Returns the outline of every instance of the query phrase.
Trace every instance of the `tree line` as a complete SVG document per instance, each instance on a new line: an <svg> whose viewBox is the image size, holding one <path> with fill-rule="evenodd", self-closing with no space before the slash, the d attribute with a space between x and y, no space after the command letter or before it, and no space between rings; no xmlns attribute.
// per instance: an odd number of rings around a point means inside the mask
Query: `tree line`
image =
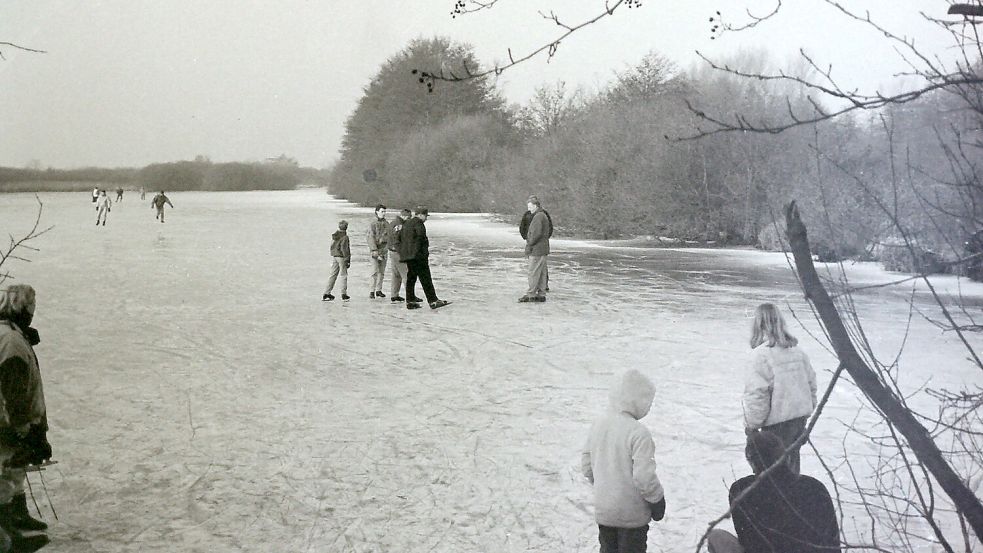
<svg viewBox="0 0 983 553"><path fill-rule="evenodd" d="M43 191L87 191L93 188L143 188L147 190L189 191L196 190L222 191L251 190L275 190L292 189L302 185L325 186L325 177L319 169L301 167L293 160L283 156L261 163L214 163L200 155L196 160L151 164L141 168L86 168L65 170L57 169L28 169L0 167L0 192Z"/></svg>
<svg viewBox="0 0 983 553"><path fill-rule="evenodd" d="M436 210L493 212L518 217L529 194L536 193L545 203L561 232L600 239L632 236L781 248L782 205L795 198L804 217L823 222L812 229L814 248L824 258L889 258L897 252L903 257L898 268L911 268L912 263L883 208L910 215L922 213L926 200L952 213L953 217L922 220L914 229L916 242L937 261L961 256L962 241L980 227L967 206L965 191L955 184L951 158L952 132L972 131L973 123L950 94L928 93L916 101L771 134L755 132L714 133L702 116L706 112L766 122L781 113L823 109L800 88L783 81L749 79L704 65L684 70L655 52L617 75L605 89L590 93L558 83L541 85L526 105L507 105L489 77L425 86L420 68L481 68L470 47L439 38L417 39L386 61L368 85L347 121L340 159L330 172L330 192L360 204L427 205ZM773 62L764 53L742 52L726 63L762 72ZM807 77L811 69L804 63L798 70Z"/></svg>

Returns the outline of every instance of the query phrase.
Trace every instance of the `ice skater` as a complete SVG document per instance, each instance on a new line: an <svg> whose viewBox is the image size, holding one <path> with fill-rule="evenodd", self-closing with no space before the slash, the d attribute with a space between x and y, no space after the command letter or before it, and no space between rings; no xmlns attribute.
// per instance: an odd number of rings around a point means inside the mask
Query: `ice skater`
<svg viewBox="0 0 983 553"><path fill-rule="evenodd" d="M405 222L400 232L399 256L401 260L406 262L408 271L406 286L406 309L419 309L422 301L415 296L415 282L419 279L428 303L433 310L449 305L449 301L439 299L435 291L429 266L429 244L425 224L428 217L428 209L423 206L419 206L414 209L414 216Z"/></svg>
<svg viewBox="0 0 983 553"><path fill-rule="evenodd" d="M100 191L98 187L97 187L93 189L92 193L92 197L91 199L92 203L96 203L98 199L99 195L99 191Z"/></svg>
<svg viewBox="0 0 983 553"><path fill-rule="evenodd" d="M164 223L164 204L169 205L173 210L174 206L162 189L157 195L155 195L151 202L151 207L156 209L156 218L162 223Z"/></svg>
<svg viewBox="0 0 983 553"><path fill-rule="evenodd" d="M392 220L389 235L389 242L388 246L391 269L391 294L390 301L393 303L402 302L406 300L399 295L400 288L408 279L408 270L406 262L401 260L399 252L400 237L400 233L405 221L409 219L412 215L410 209L402 209L400 213Z"/></svg>
<svg viewBox="0 0 983 553"><path fill-rule="evenodd" d="M390 227L389 222L385 219L386 211L386 205L378 204L375 208L375 219L370 225L367 231L367 245L369 250L372 267L370 299L386 297L382 290L387 260Z"/></svg>
<svg viewBox="0 0 983 553"><path fill-rule="evenodd" d="M118 187L116 190L116 202L120 202L123 198L124 189L122 187Z"/></svg>
<svg viewBox="0 0 983 553"><path fill-rule="evenodd" d="M102 225L105 226L108 214L111 210L112 203L105 190L100 190L96 203L95 208L97 212L96 226L100 225L100 219Z"/></svg>
<svg viewBox="0 0 983 553"><path fill-rule="evenodd" d="M146 188L142 187L140 189L140 198L141 200L145 200L145 196L146 194L145 189Z"/></svg>
<svg viewBox="0 0 983 553"><path fill-rule="evenodd" d="M2 400L0 411L0 518L0 541L2 551L33 552L47 544L49 540L44 534L26 535L22 532L37 532L47 529L47 524L31 517L27 504L25 486L27 465L39 465L52 457L51 447L46 437L48 426L42 380L34 347L40 342L38 331L31 327L36 307L36 296L34 288L25 284L17 284L0 291L0 393Z"/></svg>
<svg viewBox="0 0 983 553"><path fill-rule="evenodd" d="M781 458L784 448L780 439L772 433L756 432L747 437L745 456L754 473L738 480L730 487L728 499L737 536L715 527L707 536L709 553L754 553L761 552L840 553L839 532L836 511L826 486L814 477L793 474L786 463L781 465L764 476L760 476ZM736 498L758 480L756 487L735 505Z"/></svg>
<svg viewBox="0 0 983 553"><path fill-rule="evenodd" d="M777 435L786 447L792 445L804 431L807 419L817 405L817 386L815 373L806 354L797 347L797 339L788 333L784 319L776 306L765 302L757 307L752 327L750 343L752 349L750 365L746 373L743 400L746 435L758 431L766 431ZM799 474L799 450L797 446L786 458L793 474Z"/></svg>
<svg viewBox="0 0 983 553"><path fill-rule="evenodd" d="M651 380L635 369L629 369L620 376L610 391L610 409L592 425L582 455L582 472L592 485L595 504L595 517L599 530L600 553L642 553L646 551L649 520L661 521L664 517L666 505L663 488L656 473L655 448L651 433L639 420L649 414L656 390Z"/></svg>
<svg viewBox="0 0 983 553"><path fill-rule="evenodd" d="M341 282L341 299L346 302L351 297L347 295L348 277L348 270L351 264L350 240L347 234L348 222L342 219L338 224L338 230L332 234L332 242L330 248L330 252L332 259L332 264L326 289L322 296L322 301L331 301L336 298L331 293L340 275Z"/></svg>
<svg viewBox="0 0 983 553"><path fill-rule="evenodd" d="M548 288L547 271L547 257L550 252L550 238L552 231L552 224L542 209L540 201L537 196L531 195L527 201L527 207L532 216L527 229L526 238L525 254L528 258L528 288L526 294L519 298L518 302L546 302L545 292Z"/></svg>

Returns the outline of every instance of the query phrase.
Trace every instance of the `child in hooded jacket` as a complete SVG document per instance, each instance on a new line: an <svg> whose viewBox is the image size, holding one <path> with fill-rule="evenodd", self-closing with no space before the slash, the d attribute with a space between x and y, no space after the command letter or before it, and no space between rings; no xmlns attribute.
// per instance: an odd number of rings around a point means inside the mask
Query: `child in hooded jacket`
<svg viewBox="0 0 983 553"><path fill-rule="evenodd" d="M649 520L662 520L665 510L664 490L657 475L654 457L654 444L650 431L638 421L649 413L654 397L654 384L637 370L631 369L622 374L611 390L609 410L593 424L582 454L582 472L593 485L596 521L599 528L600 553L642 553L646 551Z"/></svg>

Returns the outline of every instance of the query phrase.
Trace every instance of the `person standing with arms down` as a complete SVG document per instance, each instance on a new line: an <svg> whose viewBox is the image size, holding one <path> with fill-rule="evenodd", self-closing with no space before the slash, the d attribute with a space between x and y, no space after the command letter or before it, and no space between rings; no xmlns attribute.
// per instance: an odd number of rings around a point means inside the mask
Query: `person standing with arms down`
<svg viewBox="0 0 983 553"><path fill-rule="evenodd" d="M409 209L404 209L393 220L390 227L388 247L391 269L391 297L390 299L392 303L403 302L405 299L399 295L399 291L402 284L408 280L408 271L407 264L401 260L399 252L400 237L400 233L405 221L409 219L412 215Z"/></svg>
<svg viewBox="0 0 983 553"><path fill-rule="evenodd" d="M92 202L95 203L97 202L99 195L99 188L94 188L92 192Z"/></svg>
<svg viewBox="0 0 983 553"><path fill-rule="evenodd" d="M121 202L122 198L123 198L124 189L122 187L118 187L116 190L116 202Z"/></svg>
<svg viewBox="0 0 983 553"><path fill-rule="evenodd" d="M545 213L537 196L531 195L527 202L527 208L532 214L526 236L525 255L529 258L528 273L528 291L517 301L522 302L546 302L545 292L548 286L547 277L547 257L550 252L550 244L551 224Z"/></svg>
<svg viewBox="0 0 983 553"><path fill-rule="evenodd" d="M528 232L529 226L533 218L534 213L527 208L527 211L523 214L519 224L519 231L521 238L525 241L528 237ZM551 217L548 211L544 209L540 209L547 219L549 226L548 237L551 238L553 233L553 225ZM548 266L545 270L546 274L546 283L545 292L550 292Z"/></svg>
<svg viewBox="0 0 983 553"><path fill-rule="evenodd" d="M370 225L367 231L367 244L370 251L370 257L372 268L370 299L386 297L382 290L387 260L390 224L385 218L386 212L386 207L379 203L375 208L375 219Z"/></svg>
<svg viewBox="0 0 983 553"><path fill-rule="evenodd" d="M97 217L96 226L100 225L100 219L103 226L105 226L107 216L111 209L112 202L107 195L105 190L101 190L99 193L95 208L97 212Z"/></svg>
<svg viewBox="0 0 983 553"><path fill-rule="evenodd" d="M787 449L799 438L805 429L807 419L817 405L817 389L816 376L807 356L797 346L797 339L788 333L785 322L776 305L765 302L756 308L750 343L752 350L750 363L746 373L743 400L746 435L758 431L766 431L775 434ZM788 455L787 461L793 474L799 474L799 446Z"/></svg>
<svg viewBox="0 0 983 553"><path fill-rule="evenodd" d="M347 295L348 276L348 272L351 262L350 240L347 234L348 222L342 219L338 224L338 230L332 234L332 241L330 249L330 253L332 257L332 264L328 283L325 291L322 296L322 301L331 301L336 298L331 293L340 274L341 279L341 297L344 302L351 298Z"/></svg>
<svg viewBox="0 0 983 553"><path fill-rule="evenodd" d="M421 301L415 294L415 287L417 279L419 279L430 307L436 309L449 305L449 301L438 299L432 281L429 265L429 242L426 231L425 222L428 217L428 208L419 205L414 211L414 216L405 222L400 232L399 256L401 260L406 262L408 271L406 286L406 309L419 309Z"/></svg>
<svg viewBox="0 0 983 553"><path fill-rule="evenodd" d="M37 357L33 347L40 342L38 332L31 326L36 308L36 292L30 285L18 284L0 290L0 393L3 405L0 409L0 497L0 535L10 540L0 540L13 546L13 551L33 552L47 544L49 540L44 534L24 535L23 531L39 531L47 529L47 524L31 517L28 510L25 489L27 465L38 465L51 458L51 447L46 438L48 428L43 387Z"/></svg>
<svg viewBox="0 0 983 553"><path fill-rule="evenodd" d="M173 205L162 189L157 195L155 195L151 202L151 207L156 209L156 218L162 223L164 223L164 204L169 205L173 209Z"/></svg>

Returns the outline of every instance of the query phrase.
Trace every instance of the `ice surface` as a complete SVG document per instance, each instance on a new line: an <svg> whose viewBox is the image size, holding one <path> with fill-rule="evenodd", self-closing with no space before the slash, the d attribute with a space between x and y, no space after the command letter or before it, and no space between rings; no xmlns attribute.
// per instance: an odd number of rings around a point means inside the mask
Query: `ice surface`
<svg viewBox="0 0 983 553"><path fill-rule="evenodd" d="M668 513L650 532L651 551L692 551L707 522L724 512L728 484L745 473L740 403L741 377L752 308L764 300L791 306L806 326L794 328L826 385L835 364L831 355L806 333L821 336L783 255L739 250L658 249L554 239L548 303L516 304L525 289L524 257L517 229L485 217L436 213L428 220L436 293L455 303L446 309L409 311L386 300L368 300L370 272L364 234L373 211L330 198L319 189L286 192L172 193L166 224L156 223L148 203L130 191L100 228L87 194L43 194L45 223L56 227L34 244L33 262L10 265L18 280L33 284L39 292L36 320L56 465L45 472L45 483L60 520L54 523L36 474L31 481L51 527L52 550L62 552L470 551L597 551L590 487L579 474L579 452L591 421L603 408L613 374L632 366L657 382L656 404L644 422L655 435L660 475L667 491ZM915 316L904 359L906 386L955 386L978 378L953 337ZM856 302L876 352L890 358L904 340L911 284L858 291ZM330 235L341 217L350 221L353 257L349 303L319 301L327 278ZM841 453L842 423L853 419L859 403L855 389L841 386L814 434L814 443L833 459ZM17 235L28 228L35 212L32 194L0 195L0 230ZM899 277L868 266L845 266L859 286ZM983 296L980 284L941 278L947 292ZM828 479L808 447L803 452L803 471ZM915 305L936 317L924 292L915 293Z"/></svg>

